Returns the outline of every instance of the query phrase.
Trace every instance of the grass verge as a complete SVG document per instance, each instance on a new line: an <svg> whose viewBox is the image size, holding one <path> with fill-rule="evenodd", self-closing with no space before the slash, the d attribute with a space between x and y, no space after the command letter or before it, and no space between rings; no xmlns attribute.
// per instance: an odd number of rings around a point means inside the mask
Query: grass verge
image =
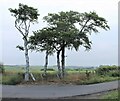
<svg viewBox="0 0 120 101"><path fill-rule="evenodd" d="M59 78L58 80L56 73L48 73L47 78L46 80L42 78L40 73L33 73L34 76L36 80L34 83L32 79L29 80L31 81L27 83L32 84L45 84L43 83L52 84L76 84L78 85L91 84L101 83L111 81L118 80L118 77L103 76L99 76L95 74L91 74L89 78L86 77L85 73L76 73L72 74L74 73L70 74L72 73L66 75L65 78L60 80ZM23 77L23 73L10 74L6 73L7 74L3 74L2 79L2 84L8 85L12 85L21 84L19 83L23 84L27 82L24 82Z"/></svg>
<svg viewBox="0 0 120 101"><path fill-rule="evenodd" d="M94 76L96 77L91 77L91 78L78 81L75 83L79 85L80 84L93 84L107 82L116 80L120 79L118 77L114 77L104 76Z"/></svg>
<svg viewBox="0 0 120 101"><path fill-rule="evenodd" d="M120 100L118 100L118 90L113 90L115 91L111 91L106 94L100 97L103 99L110 99L108 100L112 99L117 100L115 101L120 101Z"/></svg>
<svg viewBox="0 0 120 101"><path fill-rule="evenodd" d="M22 75L18 73L19 74L6 75L5 73L2 77L2 84L7 85L14 85L18 84L23 81Z"/></svg>

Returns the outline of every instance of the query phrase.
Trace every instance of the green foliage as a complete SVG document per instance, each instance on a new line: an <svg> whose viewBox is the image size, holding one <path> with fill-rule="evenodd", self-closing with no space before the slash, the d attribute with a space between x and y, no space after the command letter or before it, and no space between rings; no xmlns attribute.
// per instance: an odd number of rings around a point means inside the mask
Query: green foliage
<svg viewBox="0 0 120 101"><path fill-rule="evenodd" d="M98 66L100 67L96 69L96 73L99 75L106 75L111 71L118 71L118 66Z"/></svg>
<svg viewBox="0 0 120 101"><path fill-rule="evenodd" d="M47 68L47 71L55 71L55 69L51 68ZM44 69L41 69L41 71L44 71Z"/></svg>
<svg viewBox="0 0 120 101"><path fill-rule="evenodd" d="M0 64L0 73L4 73L5 71L4 65L1 63Z"/></svg>
<svg viewBox="0 0 120 101"><path fill-rule="evenodd" d="M30 44L29 49L34 50L38 52L41 51L39 52L47 51L49 55L51 55L55 52L53 46L53 36L52 38L53 34L52 29L48 28L43 28L42 30L34 31L33 34L35 35L31 36L30 35L29 42Z"/></svg>
<svg viewBox="0 0 120 101"><path fill-rule="evenodd" d="M118 71L110 71L108 74L109 76L114 77L120 77L120 72Z"/></svg>
<svg viewBox="0 0 120 101"><path fill-rule="evenodd" d="M108 93L101 97L103 99L113 99L113 101L118 101L118 96L119 98L118 94L118 90L113 90L115 91L112 91ZM115 99L117 100L114 100Z"/></svg>
<svg viewBox="0 0 120 101"><path fill-rule="evenodd" d="M14 16L19 22L20 20L25 21L30 20L31 22L35 22L38 18L39 15L37 9L33 8L34 7L29 7L26 5L19 3L19 9L15 9L9 8L9 10L12 14L12 16Z"/></svg>
<svg viewBox="0 0 120 101"><path fill-rule="evenodd" d="M88 12L82 13L77 12L73 11L65 12L62 11L57 14L53 14L49 13L48 16L45 16L44 19L50 26L51 28L55 28L54 29L58 35L56 36L60 36L57 39L59 43L57 44L63 45L65 43L67 44L63 47L70 47L68 48L72 47L73 49L73 47L77 50L80 45L83 45L86 49L90 49L91 47L91 41L89 40L88 33L91 34L93 32L98 32L97 28L101 28L106 30L109 29L109 25L108 27L107 22L103 17L99 17L96 13L97 12L93 12L87 13ZM77 23L80 27L80 29L75 28Z"/></svg>
<svg viewBox="0 0 120 101"><path fill-rule="evenodd" d="M21 83L23 80L23 75L18 73L18 74L9 75L5 74L2 76L2 84L9 85L15 85Z"/></svg>
<svg viewBox="0 0 120 101"><path fill-rule="evenodd" d="M34 36L31 36L30 39L30 43L32 44L31 49L35 50L39 51L37 50L47 51L51 53L57 52L57 64L59 72L60 72L60 68L59 63L60 65L59 58L60 52L62 52L61 60L62 68L62 72L64 72L65 65L64 61L65 55L65 48L72 49L74 48L77 51L81 45L82 46L85 47L86 50L90 50L91 49L91 45L92 43L90 39L88 34L92 35L91 34L92 32L97 33L99 28L106 30L110 29L108 25L106 20L104 18L97 15L96 12L92 12L86 13L88 12L82 13L80 13L75 11L71 11L65 12L62 11L58 13L50 13L42 19L47 22L49 26L40 30L34 32ZM78 30L78 25L79 27L79 29Z"/></svg>
<svg viewBox="0 0 120 101"><path fill-rule="evenodd" d="M84 79L79 81L80 82L76 82L76 84L93 84L106 82L116 80L118 80L118 78L111 77L107 76L96 76L98 75L95 76L88 79Z"/></svg>
<svg viewBox="0 0 120 101"><path fill-rule="evenodd" d="M64 70L69 71L74 71L76 69L67 68Z"/></svg>

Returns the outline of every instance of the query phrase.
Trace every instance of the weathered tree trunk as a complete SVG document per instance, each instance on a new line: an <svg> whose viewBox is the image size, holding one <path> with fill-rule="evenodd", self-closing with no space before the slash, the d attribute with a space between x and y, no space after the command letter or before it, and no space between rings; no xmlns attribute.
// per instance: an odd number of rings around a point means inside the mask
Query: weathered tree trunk
<svg viewBox="0 0 120 101"><path fill-rule="evenodd" d="M45 79L47 75L47 71L48 61L48 49L46 52L45 63L44 69L44 73Z"/></svg>
<svg viewBox="0 0 120 101"><path fill-rule="evenodd" d="M62 50L61 58L62 70L62 78L64 78L65 74L65 47L63 47Z"/></svg>
<svg viewBox="0 0 120 101"><path fill-rule="evenodd" d="M25 81L29 81L29 61L28 50L28 46L27 48L28 44L27 37L22 38L24 39L24 43L25 53L26 67L25 70L26 68L25 75Z"/></svg>
<svg viewBox="0 0 120 101"><path fill-rule="evenodd" d="M60 80L61 78L61 72L60 63L59 54L60 56L60 51L57 51L57 62L58 72L58 76Z"/></svg>

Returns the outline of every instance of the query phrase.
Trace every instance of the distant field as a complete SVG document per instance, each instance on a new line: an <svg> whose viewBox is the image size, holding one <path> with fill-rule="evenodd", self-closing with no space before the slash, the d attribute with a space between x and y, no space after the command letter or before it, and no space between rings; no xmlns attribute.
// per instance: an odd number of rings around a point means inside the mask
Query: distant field
<svg viewBox="0 0 120 101"><path fill-rule="evenodd" d="M23 66L4 66L5 70L5 72L18 73L23 73L25 71L25 67ZM44 67L36 66L31 66L30 68L30 72L40 72L40 68L41 69Z"/></svg>
<svg viewBox="0 0 120 101"><path fill-rule="evenodd" d="M10 73L8 72L13 73L24 73L25 69L25 67L23 66L4 66L5 70L5 72ZM35 73L41 73L42 72L41 69L45 68L41 66L30 66L30 72ZM87 69L83 69L85 68L77 70L75 69L66 69L66 72L69 73L79 73L86 72ZM53 73L57 71L57 66L56 68L54 67L52 68L56 71L47 71L49 72L53 72ZM91 70L91 72L95 70L93 69L89 69L90 72ZM53 67L49 67L47 68L51 68Z"/></svg>

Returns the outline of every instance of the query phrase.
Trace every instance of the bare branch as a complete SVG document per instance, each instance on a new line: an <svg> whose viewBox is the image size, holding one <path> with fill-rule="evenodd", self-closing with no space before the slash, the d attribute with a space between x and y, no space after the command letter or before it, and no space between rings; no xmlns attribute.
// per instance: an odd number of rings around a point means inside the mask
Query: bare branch
<svg viewBox="0 0 120 101"><path fill-rule="evenodd" d="M53 46L58 52L58 49L53 45Z"/></svg>
<svg viewBox="0 0 120 101"><path fill-rule="evenodd" d="M15 26L18 30L23 36L24 38L25 36L23 32L22 32L20 28L17 24L17 20L15 20Z"/></svg>
<svg viewBox="0 0 120 101"><path fill-rule="evenodd" d="M82 33L83 30L86 26L90 19L88 17L88 20L86 20L85 24L84 24L79 33Z"/></svg>

